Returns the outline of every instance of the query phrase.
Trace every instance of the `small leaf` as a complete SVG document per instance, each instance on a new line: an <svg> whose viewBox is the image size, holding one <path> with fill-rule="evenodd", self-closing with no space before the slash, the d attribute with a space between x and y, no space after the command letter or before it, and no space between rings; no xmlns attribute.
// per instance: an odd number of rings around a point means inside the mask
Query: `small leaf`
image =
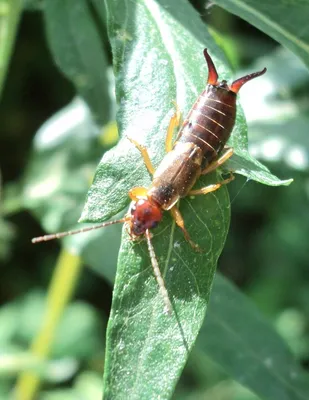
<svg viewBox="0 0 309 400"><path fill-rule="evenodd" d="M307 1L300 1L296 2L287 0L278 0L273 4L267 0L214 0L214 3L220 6L230 12L242 18L251 24L255 26L292 51L299 56L306 65L309 66L309 31L303 28L308 24L309 5Z"/></svg>

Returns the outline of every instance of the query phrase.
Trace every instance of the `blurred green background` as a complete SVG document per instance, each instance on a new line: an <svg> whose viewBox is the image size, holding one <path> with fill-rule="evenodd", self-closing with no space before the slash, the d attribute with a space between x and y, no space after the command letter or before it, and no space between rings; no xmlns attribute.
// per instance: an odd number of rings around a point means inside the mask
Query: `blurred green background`
<svg viewBox="0 0 309 400"><path fill-rule="evenodd" d="M0 393L3 399L12 390L17 374L33 361L25 354L37 332L44 310L45 296L61 246L57 241L33 246L30 239L43 233L42 225L50 226L56 230L69 228L79 218L84 198L98 162L103 154L118 139L114 126L106 124L115 120L114 103L109 111L103 130L97 133L85 116L85 127L95 131L91 142L82 135L73 145L69 135L47 144L43 137L34 144L34 137L39 128L54 114L70 103L73 108L79 106L74 87L59 71L49 51L39 1L35 7L33 1L21 18L1 100L0 117L0 152L2 183L0 233L0 256L1 268L0 291ZM232 204L232 221L225 248L219 262L219 269L239 287L275 325L301 365L309 370L309 336L308 327L309 297L308 240L309 236L308 111L309 74L296 57L250 25L217 7L199 8L203 18L211 27L237 75L268 65L267 82L256 87L256 92L242 92L241 99L248 120L250 148L253 155L265 163L281 179L295 178L290 187L268 187L239 177L228 187ZM104 355L104 332L109 313L120 231L118 228L103 235L107 251L105 255L109 279L97 273L94 266L83 268L73 300L65 312L52 351L51 361L44 363L43 374L45 381L40 399L75 399L78 393L86 399L100 398ZM232 380L211 360L193 353L175 392L176 399L254 399L254 395ZM55 183L59 196L51 194L48 204L43 203L32 188L41 182L39 178L57 167L73 180L64 191L62 182ZM111 65L111 53L102 28L102 35L107 51L107 62ZM53 206L62 208L54 223ZM93 239L93 246L100 246L101 236ZM47 216L41 225L38 216L47 212ZM83 258L92 264L90 250ZM110 74L108 78L112 89L113 82ZM46 165L48 153L52 160ZM256 106L255 98L262 102Z"/></svg>

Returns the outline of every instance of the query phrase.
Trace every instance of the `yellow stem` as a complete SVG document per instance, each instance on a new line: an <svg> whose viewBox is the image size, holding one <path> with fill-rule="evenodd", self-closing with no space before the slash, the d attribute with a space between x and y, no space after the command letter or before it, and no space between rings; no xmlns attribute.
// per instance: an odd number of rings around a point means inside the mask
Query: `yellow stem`
<svg viewBox="0 0 309 400"><path fill-rule="evenodd" d="M54 337L64 310L69 301L74 290L80 274L81 268L81 261L79 257L71 254L63 249L59 256L50 285L47 296L46 311L41 328L33 342L30 350L31 354L41 360L47 359L51 351ZM23 372L17 381L15 397L16 400L33 400L40 385L40 376L34 372Z"/></svg>

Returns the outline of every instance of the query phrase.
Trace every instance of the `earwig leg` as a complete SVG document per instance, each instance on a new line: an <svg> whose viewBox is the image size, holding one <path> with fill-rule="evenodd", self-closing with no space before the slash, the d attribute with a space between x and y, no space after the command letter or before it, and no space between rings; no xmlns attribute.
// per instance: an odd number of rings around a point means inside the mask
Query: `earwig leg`
<svg viewBox="0 0 309 400"><path fill-rule="evenodd" d="M151 161L146 147L140 144L136 141L133 139L129 137L127 137L131 142L131 143L135 145L140 152L143 158L145 164L150 174L153 175L155 171L155 169L153 166Z"/></svg>
<svg viewBox="0 0 309 400"><path fill-rule="evenodd" d="M195 190L190 191L189 194L190 195L202 195L218 190L221 186L230 182L235 178L233 174L231 173L230 172L230 177L216 184L211 184L205 187Z"/></svg>
<svg viewBox="0 0 309 400"><path fill-rule="evenodd" d="M173 144L173 136L175 129L179 127L180 126L181 118L181 113L177 104L174 100L173 103L175 107L175 112L173 116L171 117L167 132L165 143L165 146L166 152L170 152L172 150Z"/></svg>
<svg viewBox="0 0 309 400"><path fill-rule="evenodd" d="M147 189L143 187L135 187L130 189L128 194L132 201L136 201L141 198L146 198L147 196Z"/></svg>
<svg viewBox="0 0 309 400"><path fill-rule="evenodd" d="M179 228L182 230L185 238L189 243L195 251L197 251L201 252L202 250L197 244L192 241L188 232L185 227L184 221L182 216L179 210L176 206L173 206L170 210L171 214Z"/></svg>
<svg viewBox="0 0 309 400"><path fill-rule="evenodd" d="M232 156L234 151L233 148L229 147L225 147L225 152L216 160L209 165L203 170L201 174L204 175L214 170L220 166L224 163Z"/></svg>

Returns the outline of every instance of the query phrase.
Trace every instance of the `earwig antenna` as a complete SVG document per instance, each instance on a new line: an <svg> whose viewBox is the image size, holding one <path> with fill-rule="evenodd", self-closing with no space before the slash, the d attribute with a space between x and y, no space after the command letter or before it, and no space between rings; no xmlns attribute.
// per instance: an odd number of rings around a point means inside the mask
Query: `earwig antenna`
<svg viewBox="0 0 309 400"><path fill-rule="evenodd" d="M119 223L123 223L127 221L126 217L121 219L112 221L110 221L88 227L83 228L76 230L69 231L46 235L38 237L32 239L32 243L36 243L57 239L68 236L86 232L102 228L111 225Z"/></svg>
<svg viewBox="0 0 309 400"><path fill-rule="evenodd" d="M265 67L262 71L260 71L253 73L249 74L234 81L230 86L230 90L235 93L237 94L241 87L247 82L251 80L264 74L267 70Z"/></svg>
<svg viewBox="0 0 309 400"><path fill-rule="evenodd" d="M208 77L207 84L214 85L216 85L218 82L218 74L212 59L208 53L207 49L204 49L203 53L208 66Z"/></svg>
<svg viewBox="0 0 309 400"><path fill-rule="evenodd" d="M151 235L149 229L147 229L145 233L146 238L152 266L153 268L154 274L158 284L160 293L161 293L163 300L165 304L165 312L170 315L172 314L172 305L169 298L167 290L165 286L164 280L161 274L159 266L156 257L154 249L151 242Z"/></svg>

